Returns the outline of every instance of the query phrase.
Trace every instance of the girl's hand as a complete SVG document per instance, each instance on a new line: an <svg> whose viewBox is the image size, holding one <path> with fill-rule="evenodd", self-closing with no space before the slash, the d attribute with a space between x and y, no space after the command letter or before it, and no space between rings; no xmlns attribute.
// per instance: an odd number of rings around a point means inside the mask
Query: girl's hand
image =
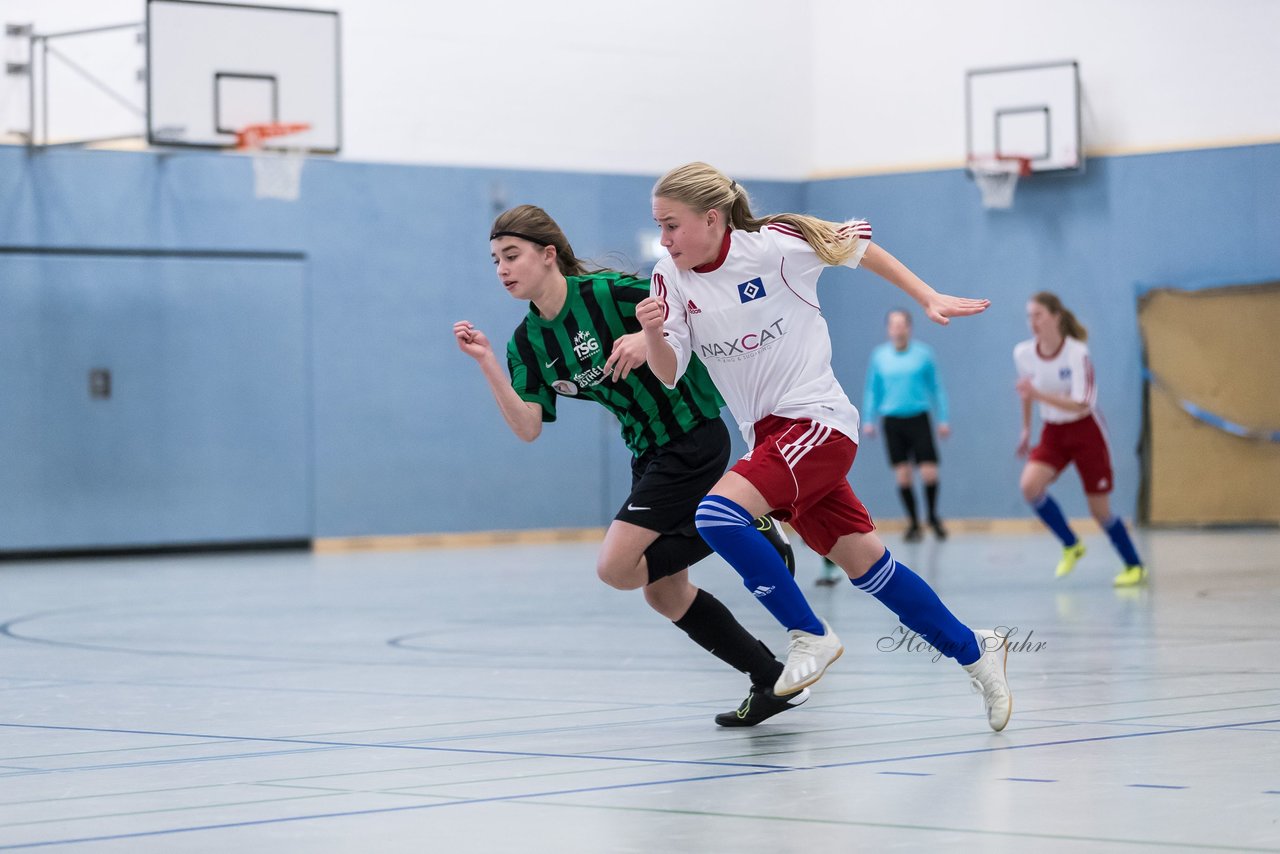
<svg viewBox="0 0 1280 854"><path fill-rule="evenodd" d="M948 325L951 317L959 317L975 315L985 311L990 305L990 301L986 299L980 299L962 298L934 292L922 305L926 315L931 320L941 325Z"/></svg>
<svg viewBox="0 0 1280 854"><path fill-rule="evenodd" d="M1029 437L1029 431L1024 428L1021 432L1019 441L1015 452L1018 457L1024 458L1028 456L1030 450Z"/></svg>
<svg viewBox="0 0 1280 854"><path fill-rule="evenodd" d="M483 332L473 326L471 322L463 320L456 322L453 326L453 331L460 350L478 361L492 354L492 349L489 341Z"/></svg>
<svg viewBox="0 0 1280 854"><path fill-rule="evenodd" d="M626 379L631 371L646 363L647 348L643 332L623 336L615 340L611 353L604 366L606 376L612 374L611 379L615 382Z"/></svg>
<svg viewBox="0 0 1280 854"><path fill-rule="evenodd" d="M637 305L636 316L645 332L653 332L661 329L665 320L666 308L664 302L656 297L650 296L643 300Z"/></svg>

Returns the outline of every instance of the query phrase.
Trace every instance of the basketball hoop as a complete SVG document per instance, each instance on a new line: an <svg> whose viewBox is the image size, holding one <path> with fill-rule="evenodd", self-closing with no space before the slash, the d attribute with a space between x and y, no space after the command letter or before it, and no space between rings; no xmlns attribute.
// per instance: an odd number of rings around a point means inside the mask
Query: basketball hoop
<svg viewBox="0 0 1280 854"><path fill-rule="evenodd" d="M236 150L250 153L253 165L255 197L294 201L299 198L301 174L306 161L306 149L301 147L266 148L267 139L298 134L311 129L308 123L277 123L249 124L237 132Z"/></svg>
<svg viewBox="0 0 1280 854"><path fill-rule="evenodd" d="M983 206L988 209L1007 209L1012 207L1017 184L1020 178L1029 176L1032 172L1030 158L998 155L994 157L972 157L969 162L969 171L981 191Z"/></svg>

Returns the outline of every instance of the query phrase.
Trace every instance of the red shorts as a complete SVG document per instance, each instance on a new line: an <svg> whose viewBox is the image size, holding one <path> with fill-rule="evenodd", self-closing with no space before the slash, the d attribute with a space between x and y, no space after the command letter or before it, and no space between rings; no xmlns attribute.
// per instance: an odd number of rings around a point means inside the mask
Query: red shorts
<svg viewBox="0 0 1280 854"><path fill-rule="evenodd" d="M1107 441L1097 420L1092 413L1078 420L1066 423L1046 423L1043 428L1039 444L1030 452L1030 460L1050 466L1057 472L1061 471L1074 461L1087 494L1105 494L1111 492L1113 487L1113 474Z"/></svg>
<svg viewBox="0 0 1280 854"><path fill-rule="evenodd" d="M807 419L790 419L769 415L755 424L755 447L731 468L758 489L778 519L788 521L809 547L823 555L828 554L838 539L846 534L872 532L875 527L866 509L853 492L846 478L857 452L857 444L840 432Z"/></svg>

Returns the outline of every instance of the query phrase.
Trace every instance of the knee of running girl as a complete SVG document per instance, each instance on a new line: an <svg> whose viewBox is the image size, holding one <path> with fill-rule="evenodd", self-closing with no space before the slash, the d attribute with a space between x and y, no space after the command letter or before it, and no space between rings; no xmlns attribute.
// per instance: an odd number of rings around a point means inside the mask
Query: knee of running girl
<svg viewBox="0 0 1280 854"><path fill-rule="evenodd" d="M615 556L602 554L598 557L597 568L597 575L600 580L609 586L619 590L634 590L645 586L648 582L647 572L638 559L628 556Z"/></svg>
<svg viewBox="0 0 1280 854"><path fill-rule="evenodd" d="M688 580L687 573L678 579L670 576L649 584L643 588L643 594L647 604L654 610L672 620L677 620L685 614L698 591Z"/></svg>
<svg viewBox="0 0 1280 854"><path fill-rule="evenodd" d="M882 541L872 532L848 534L840 537L833 546L827 557L839 566L851 580L855 581L861 578L870 570L886 551Z"/></svg>

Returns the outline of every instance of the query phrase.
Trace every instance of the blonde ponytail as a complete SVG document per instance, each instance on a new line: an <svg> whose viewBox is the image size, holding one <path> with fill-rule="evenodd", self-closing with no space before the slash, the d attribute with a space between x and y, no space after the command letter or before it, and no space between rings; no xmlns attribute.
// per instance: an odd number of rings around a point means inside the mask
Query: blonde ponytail
<svg viewBox="0 0 1280 854"><path fill-rule="evenodd" d="M854 255L858 247L857 236L845 224L832 222L804 214L785 213L756 218L751 212L749 195L743 187L706 163L694 162L671 170L658 181L653 190L653 196L683 203L700 214L713 209L720 211L731 228L757 233L763 226L773 223L786 224L799 231L821 259L828 265L835 266L842 264Z"/></svg>

